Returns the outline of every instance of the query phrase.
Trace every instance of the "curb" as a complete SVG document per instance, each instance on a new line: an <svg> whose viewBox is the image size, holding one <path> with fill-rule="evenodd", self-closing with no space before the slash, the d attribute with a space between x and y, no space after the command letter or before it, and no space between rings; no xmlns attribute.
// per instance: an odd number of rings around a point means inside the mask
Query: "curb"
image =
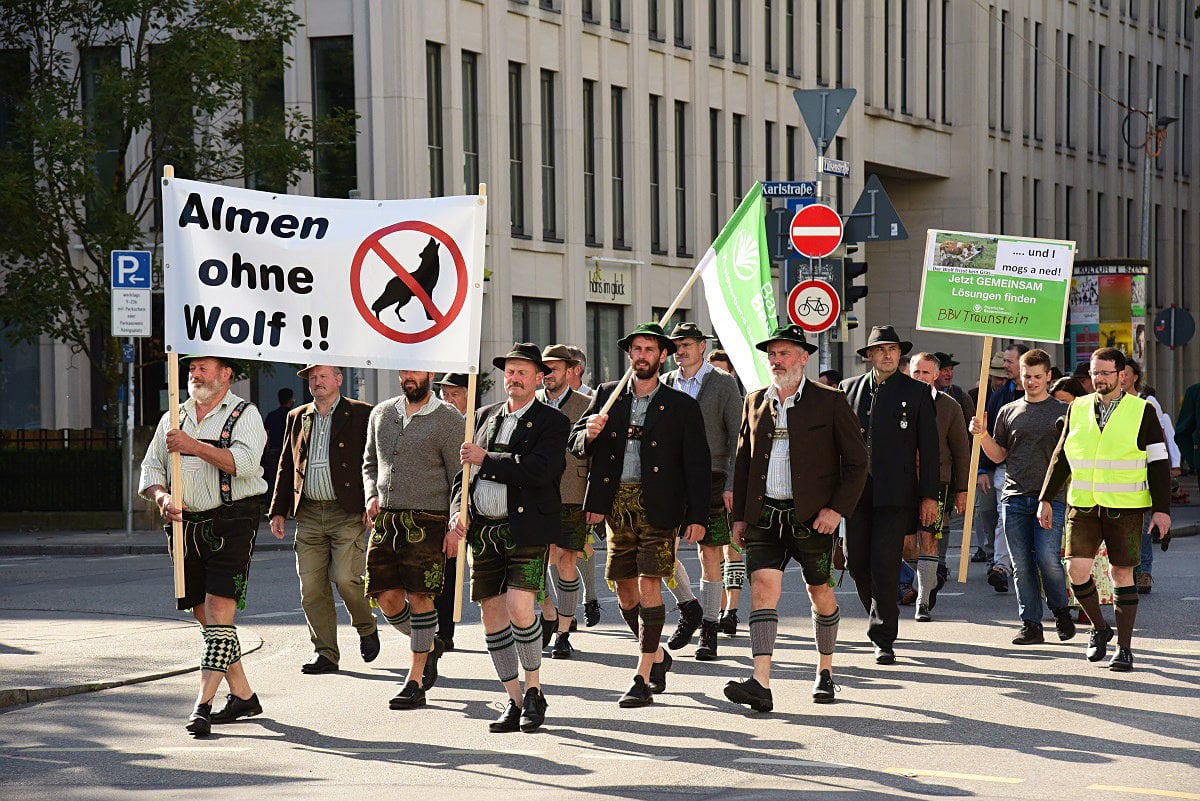
<svg viewBox="0 0 1200 801"><path fill-rule="evenodd" d="M136 674L114 680L56 687L29 689L0 689L0 714L11 708L22 705L43 702L82 693L93 692L152 681L198 671L200 666L190 666L147 674ZM263 638L254 635L258 643L248 650L243 651L243 656L260 650L264 644Z"/></svg>

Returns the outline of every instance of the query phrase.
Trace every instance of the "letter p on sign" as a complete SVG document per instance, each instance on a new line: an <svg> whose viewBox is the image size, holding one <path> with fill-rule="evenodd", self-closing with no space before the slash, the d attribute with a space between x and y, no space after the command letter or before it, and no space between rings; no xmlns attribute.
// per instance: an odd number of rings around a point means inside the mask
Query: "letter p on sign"
<svg viewBox="0 0 1200 801"><path fill-rule="evenodd" d="M111 251L111 272L112 288L117 289L123 288L134 289L151 289L151 255L149 251Z"/></svg>

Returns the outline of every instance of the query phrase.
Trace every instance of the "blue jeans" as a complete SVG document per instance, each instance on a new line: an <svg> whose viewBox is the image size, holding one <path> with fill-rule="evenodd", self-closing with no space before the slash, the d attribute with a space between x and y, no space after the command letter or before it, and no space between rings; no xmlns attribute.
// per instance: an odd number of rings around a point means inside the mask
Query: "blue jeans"
<svg viewBox="0 0 1200 801"><path fill-rule="evenodd" d="M1068 607L1066 577L1061 556L1066 506L1061 502L1052 502L1052 527L1048 530L1041 527L1037 519L1039 500L1032 496L1016 496L1004 499L1004 530L1008 543L1013 564L1019 612L1022 620L1040 626L1043 613L1041 597L1044 590L1048 607L1053 611Z"/></svg>

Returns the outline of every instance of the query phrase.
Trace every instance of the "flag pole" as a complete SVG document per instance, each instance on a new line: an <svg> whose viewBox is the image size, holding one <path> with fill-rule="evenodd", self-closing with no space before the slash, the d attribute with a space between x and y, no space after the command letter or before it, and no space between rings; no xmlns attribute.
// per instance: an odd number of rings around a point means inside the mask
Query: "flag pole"
<svg viewBox="0 0 1200 801"><path fill-rule="evenodd" d="M185 597L184 547L183 525L181 521L172 521L171 530L173 573L175 597L180 600ZM168 402L170 430L180 429L179 388L179 354L173 351L168 354ZM173 452L168 455L171 475L170 494L177 508L183 510L181 453ZM174 165L164 165L162 177L169 179L174 177Z"/></svg>
<svg viewBox="0 0 1200 801"><path fill-rule="evenodd" d="M454 590L455 594L453 613L454 622L460 622L462 617L466 554L466 536L458 541ZM473 442L475 422L477 373L468 373L467 408L465 414L464 442ZM469 503L471 464L463 464L463 468L459 514L464 530L469 530ZM480 198L486 197L487 189L486 183L479 183L478 194Z"/></svg>
<svg viewBox="0 0 1200 801"><path fill-rule="evenodd" d="M966 583L970 556L970 542L975 502L978 489L977 482L981 437L973 436L971 442L971 454L968 479L976 482L975 488L968 491L966 507L965 507L958 579L959 583ZM986 410L987 394L987 384L989 380L989 370L992 354L993 340L992 336L984 336L976 405L976 417L983 418Z"/></svg>

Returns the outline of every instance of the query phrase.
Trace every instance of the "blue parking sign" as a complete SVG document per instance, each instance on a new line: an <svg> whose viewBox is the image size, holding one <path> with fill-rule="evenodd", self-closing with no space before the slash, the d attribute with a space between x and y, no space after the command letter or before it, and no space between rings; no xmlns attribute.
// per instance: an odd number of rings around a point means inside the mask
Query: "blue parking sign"
<svg viewBox="0 0 1200 801"><path fill-rule="evenodd" d="M115 251L111 251L111 271L112 289L152 289L151 256L149 251Z"/></svg>

